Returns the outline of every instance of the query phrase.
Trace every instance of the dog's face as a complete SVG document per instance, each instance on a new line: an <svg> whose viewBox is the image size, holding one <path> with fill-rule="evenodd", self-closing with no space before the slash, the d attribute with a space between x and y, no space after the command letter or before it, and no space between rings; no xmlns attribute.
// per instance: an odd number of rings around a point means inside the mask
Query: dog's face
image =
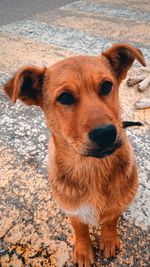
<svg viewBox="0 0 150 267"><path fill-rule="evenodd" d="M98 57L81 56L67 59L52 66L46 73L46 78L44 96L44 103L43 108L45 112L48 126L54 134L61 134L66 142L74 148L77 153L88 156L101 157L108 153L113 152L120 142L120 122L118 96L118 82L115 78L104 58Z"/></svg>
<svg viewBox="0 0 150 267"><path fill-rule="evenodd" d="M28 67L20 69L17 73L5 86L5 90L14 103L18 97L27 104L40 105L44 112L48 126L55 138L66 143L66 146L73 148L78 153L85 156L100 157L104 157L111 154L121 145L123 132L120 117L118 90L121 81L125 78L127 71L131 66L136 57L144 66L145 64L144 59L138 50L128 45L114 45L100 56L96 57L88 56L81 56L69 58L53 65L49 68L40 69L35 67Z"/></svg>

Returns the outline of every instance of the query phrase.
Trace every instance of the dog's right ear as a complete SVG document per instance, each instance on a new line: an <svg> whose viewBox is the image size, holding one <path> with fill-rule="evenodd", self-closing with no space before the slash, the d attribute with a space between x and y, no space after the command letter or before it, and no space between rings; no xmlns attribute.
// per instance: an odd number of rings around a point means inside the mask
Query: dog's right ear
<svg viewBox="0 0 150 267"><path fill-rule="evenodd" d="M25 104L30 105L36 105L42 107L43 105L43 95L42 91L44 80L44 79L46 68L40 68L33 66L27 66L29 67L24 67L18 70L14 76L14 77L9 80L4 86L4 90L9 97L14 104L18 98L19 99L22 100Z"/></svg>

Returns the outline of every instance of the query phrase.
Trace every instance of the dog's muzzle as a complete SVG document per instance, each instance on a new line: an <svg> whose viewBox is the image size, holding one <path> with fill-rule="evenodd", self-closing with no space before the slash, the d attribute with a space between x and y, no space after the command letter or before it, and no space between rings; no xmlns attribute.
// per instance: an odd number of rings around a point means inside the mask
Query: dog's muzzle
<svg viewBox="0 0 150 267"><path fill-rule="evenodd" d="M121 142L117 137L117 128L112 124L107 124L100 127L98 127L94 129L89 132L88 136L92 144L92 149L89 150L86 156L96 157L98 158L102 158L106 156L110 155L116 151L116 149L120 147L121 146Z"/></svg>

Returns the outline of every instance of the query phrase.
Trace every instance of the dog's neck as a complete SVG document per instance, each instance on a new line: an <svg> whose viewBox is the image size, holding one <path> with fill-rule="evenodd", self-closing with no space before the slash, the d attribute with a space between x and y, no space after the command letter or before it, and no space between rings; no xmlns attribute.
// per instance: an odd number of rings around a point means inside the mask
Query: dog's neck
<svg viewBox="0 0 150 267"><path fill-rule="evenodd" d="M130 149L127 144L114 153L113 155L100 159L89 157L85 157L76 153L70 145L68 145L60 139L56 138L53 136L51 141L50 152L52 156L50 164L50 177L53 191L58 202L60 201L61 203L65 202L66 206L66 201L71 204L75 206L80 199L89 199L91 192L101 191L101 195L106 196L111 180L112 184L117 171L115 165L120 166L122 172L125 172L130 165L129 162L133 161L127 157L128 153L126 151Z"/></svg>
<svg viewBox="0 0 150 267"><path fill-rule="evenodd" d="M79 172L80 176L83 172L86 176L90 176L92 172L93 167L95 172L97 168L99 172L105 169L106 174L103 173L102 172L102 176L107 176L108 178L109 174L108 171L112 174L115 162L115 165L117 160L120 161L120 152L122 155L129 154L125 152L126 148L129 146L128 141L126 134L123 137L122 145L121 148L117 149L112 155L102 158L89 157L78 153L74 148L71 143L66 142L64 138L60 135L58 136L52 135L52 138L53 148L55 152L55 156L54 158L56 165L62 166L71 170L73 174L77 172L78 173ZM122 157L121 161L122 159L123 161L123 155Z"/></svg>

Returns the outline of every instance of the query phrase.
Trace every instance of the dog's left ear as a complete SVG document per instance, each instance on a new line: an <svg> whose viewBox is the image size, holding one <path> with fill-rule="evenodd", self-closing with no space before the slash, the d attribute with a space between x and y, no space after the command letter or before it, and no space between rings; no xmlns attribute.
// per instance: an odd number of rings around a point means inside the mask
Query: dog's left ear
<svg viewBox="0 0 150 267"><path fill-rule="evenodd" d="M19 99L22 100L25 104L30 105L36 105L41 107L42 109L43 103L43 87L44 79L46 68L41 68L34 66L26 66L28 67L23 67L19 69L16 73L4 86L4 90L14 104L18 98Z"/></svg>
<svg viewBox="0 0 150 267"><path fill-rule="evenodd" d="M130 45L126 44L114 44L113 46L102 53L102 55L106 57L108 59L111 66L118 80L118 82L120 82L126 77L128 69L131 67L135 59L136 59L144 66L146 66L146 64L142 54L140 50Z"/></svg>

